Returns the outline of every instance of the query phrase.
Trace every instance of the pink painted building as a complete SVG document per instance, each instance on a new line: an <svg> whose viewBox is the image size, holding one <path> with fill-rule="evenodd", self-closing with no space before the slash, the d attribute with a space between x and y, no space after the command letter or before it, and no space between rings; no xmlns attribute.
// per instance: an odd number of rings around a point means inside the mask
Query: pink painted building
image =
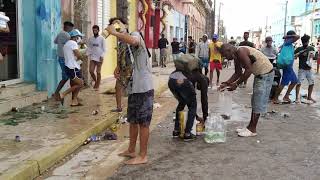
<svg viewBox="0 0 320 180"><path fill-rule="evenodd" d="M202 10L198 9L200 5L199 6L198 0L164 0L163 3L172 5L171 6L171 8L180 13L186 16L186 20L188 36L192 36L196 41L205 33L206 21L205 16L205 11L200 11Z"/></svg>

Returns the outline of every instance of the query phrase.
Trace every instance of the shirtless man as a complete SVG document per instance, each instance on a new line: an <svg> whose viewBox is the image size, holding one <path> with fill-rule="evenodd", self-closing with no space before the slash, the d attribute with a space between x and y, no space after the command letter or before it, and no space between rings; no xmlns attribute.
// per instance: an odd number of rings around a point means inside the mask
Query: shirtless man
<svg viewBox="0 0 320 180"><path fill-rule="evenodd" d="M227 88L230 91L234 91L238 86L249 78L252 73L255 76L254 79L252 99L252 108L251 119L249 125L245 128L237 129L238 136L243 137L252 137L257 135L256 131L256 127L261 113L266 113L267 111L268 100L272 85L274 76L273 66L267 57L261 52L253 48L249 47L243 47L237 48L230 44L224 44L221 48L221 54L229 60L234 60L235 68L235 73L225 82L223 82L219 88L220 92ZM242 68L246 69L242 74Z"/></svg>

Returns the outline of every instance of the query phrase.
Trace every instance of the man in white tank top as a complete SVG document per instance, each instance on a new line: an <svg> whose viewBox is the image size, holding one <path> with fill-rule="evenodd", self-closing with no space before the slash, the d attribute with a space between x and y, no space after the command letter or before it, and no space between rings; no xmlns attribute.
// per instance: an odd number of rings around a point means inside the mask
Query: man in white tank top
<svg viewBox="0 0 320 180"><path fill-rule="evenodd" d="M237 129L237 132L240 137L251 137L257 135L256 131L256 127L261 113L266 113L267 109L268 101L274 77L273 66L265 55L259 51L253 48L245 46L237 48L230 44L224 44L221 48L221 54L229 60L234 60L235 68L235 73L225 82L223 82L219 88L220 92L226 89L230 91L234 91L241 83L245 81L249 78L252 73L255 77L254 79L252 99L251 101L252 105L252 110L251 119L249 125L245 128ZM246 69L242 74L242 68Z"/></svg>

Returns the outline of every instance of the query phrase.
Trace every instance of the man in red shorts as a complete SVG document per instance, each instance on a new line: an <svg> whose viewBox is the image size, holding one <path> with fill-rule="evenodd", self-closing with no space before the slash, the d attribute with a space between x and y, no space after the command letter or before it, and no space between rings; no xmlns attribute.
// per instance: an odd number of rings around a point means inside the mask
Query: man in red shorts
<svg viewBox="0 0 320 180"><path fill-rule="evenodd" d="M213 73L214 70L216 70L217 74L217 80L216 82L218 87L219 85L220 72L222 69L222 58L221 54L218 49L222 46L222 42L219 42L218 39L218 35L214 34L212 39L212 43L209 44L209 48L210 66L210 87L212 87Z"/></svg>

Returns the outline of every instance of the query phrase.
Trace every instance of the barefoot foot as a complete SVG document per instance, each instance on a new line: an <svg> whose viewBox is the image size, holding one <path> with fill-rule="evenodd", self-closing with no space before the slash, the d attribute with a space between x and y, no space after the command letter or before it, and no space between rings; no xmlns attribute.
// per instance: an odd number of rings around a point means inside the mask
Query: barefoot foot
<svg viewBox="0 0 320 180"><path fill-rule="evenodd" d="M117 155L124 157L135 158L136 156L135 152L131 152L131 154L128 150L126 151L125 151Z"/></svg>
<svg viewBox="0 0 320 180"><path fill-rule="evenodd" d="M125 162L126 165L133 165L146 164L148 161L147 157L141 158L143 157L137 156L139 157L136 157Z"/></svg>
<svg viewBox="0 0 320 180"><path fill-rule="evenodd" d="M313 102L311 103L316 103L316 100L312 99L314 98L309 98L306 100Z"/></svg>

